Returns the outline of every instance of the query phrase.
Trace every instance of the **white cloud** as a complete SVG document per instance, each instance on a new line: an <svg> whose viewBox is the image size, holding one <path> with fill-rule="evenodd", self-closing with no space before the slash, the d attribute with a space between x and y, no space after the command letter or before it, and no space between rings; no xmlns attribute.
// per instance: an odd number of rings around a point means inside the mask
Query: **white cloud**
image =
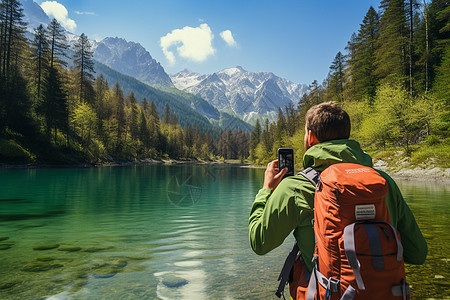
<svg viewBox="0 0 450 300"><path fill-rule="evenodd" d="M74 20L70 19L68 16L68 12L64 5L61 4L56 1L46 1L41 4L41 7L48 16L54 18L66 29L73 32L76 28L77 26Z"/></svg>
<svg viewBox="0 0 450 300"><path fill-rule="evenodd" d="M203 62L210 56L214 54L216 50L213 48L212 43L214 36L209 26L206 23L194 28L187 26L181 29L176 29L160 38L160 45L164 54L171 65L175 63L176 59L173 51L169 50L172 46L177 46L176 50L179 56L197 62Z"/></svg>
<svg viewBox="0 0 450 300"><path fill-rule="evenodd" d="M87 11L88 12L73 11L76 13L74 14L81 15L89 15L96 16L96 13L95 12L91 12Z"/></svg>
<svg viewBox="0 0 450 300"><path fill-rule="evenodd" d="M220 33L220 35L225 42L226 42L228 46L233 47L237 46L237 44L233 37L233 36L230 30L225 30Z"/></svg>

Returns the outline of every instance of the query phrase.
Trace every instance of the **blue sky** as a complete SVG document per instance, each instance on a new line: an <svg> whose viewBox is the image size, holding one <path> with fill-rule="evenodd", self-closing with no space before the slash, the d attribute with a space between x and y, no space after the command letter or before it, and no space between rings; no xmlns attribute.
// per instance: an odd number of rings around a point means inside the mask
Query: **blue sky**
<svg viewBox="0 0 450 300"><path fill-rule="evenodd" d="M84 33L91 39L101 39L107 37L119 37L142 44L170 75L185 68L200 73L208 74L238 65L249 71L268 71L297 83L309 84L314 80L323 81L327 74L331 63L338 51L343 51L352 33L357 31L362 20L371 5L377 10L380 0L346 0L342 1L330 0L315 1L291 0L266 1L240 0L217 1L157 0L75 0L63 0L51 1L35 0L38 4L46 8L46 12L55 14L62 24L76 34Z"/></svg>

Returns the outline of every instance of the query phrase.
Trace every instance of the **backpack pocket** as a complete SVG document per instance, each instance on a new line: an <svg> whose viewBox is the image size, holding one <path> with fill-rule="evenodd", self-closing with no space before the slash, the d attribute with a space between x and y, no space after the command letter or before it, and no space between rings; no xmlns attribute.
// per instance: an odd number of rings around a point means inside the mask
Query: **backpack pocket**
<svg viewBox="0 0 450 300"><path fill-rule="evenodd" d="M344 233L339 241L341 252L341 274L340 272L341 291L342 295L350 285L357 290L357 298L362 299L403 299L409 299L406 289L400 294L393 292L393 287L406 284L405 277L405 271L403 257L403 248L400 241L400 236L396 229L389 224L384 222L365 221L351 224L344 229Z"/></svg>

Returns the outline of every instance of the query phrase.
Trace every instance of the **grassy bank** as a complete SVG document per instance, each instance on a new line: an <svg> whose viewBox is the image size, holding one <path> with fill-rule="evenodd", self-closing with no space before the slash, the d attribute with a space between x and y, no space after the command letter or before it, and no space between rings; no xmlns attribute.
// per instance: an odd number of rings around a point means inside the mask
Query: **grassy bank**
<svg viewBox="0 0 450 300"><path fill-rule="evenodd" d="M380 149L369 148L365 150L373 157L375 167L384 170L397 177L413 177L419 179L424 176L424 179L443 179L450 180L450 142L448 138L443 141L428 141L421 144L409 146L408 149L397 147L384 148Z"/></svg>

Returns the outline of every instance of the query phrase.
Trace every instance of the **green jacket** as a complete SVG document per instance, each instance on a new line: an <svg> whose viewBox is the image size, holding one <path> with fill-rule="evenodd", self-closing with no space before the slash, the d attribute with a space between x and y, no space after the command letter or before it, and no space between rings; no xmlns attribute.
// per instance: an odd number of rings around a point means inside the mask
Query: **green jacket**
<svg viewBox="0 0 450 300"><path fill-rule="evenodd" d="M312 224L315 187L302 174L283 179L279 185L273 192L269 189L261 189L256 196L249 216L249 236L252 249L257 254L262 255L281 245L285 239L292 231L308 269L312 270L312 260L314 248L314 233ZM404 200L399 189L394 181L386 173L377 170L387 181L389 188L389 192L386 199L392 225L399 231L404 249L404 259L406 263L415 264L423 264L427 254L427 244L420 230L410 209ZM303 168L312 167L321 172L330 165L341 162L356 163L366 166L372 167L372 158L362 150L358 142L351 140L334 140L317 144L306 151L303 160Z"/></svg>

